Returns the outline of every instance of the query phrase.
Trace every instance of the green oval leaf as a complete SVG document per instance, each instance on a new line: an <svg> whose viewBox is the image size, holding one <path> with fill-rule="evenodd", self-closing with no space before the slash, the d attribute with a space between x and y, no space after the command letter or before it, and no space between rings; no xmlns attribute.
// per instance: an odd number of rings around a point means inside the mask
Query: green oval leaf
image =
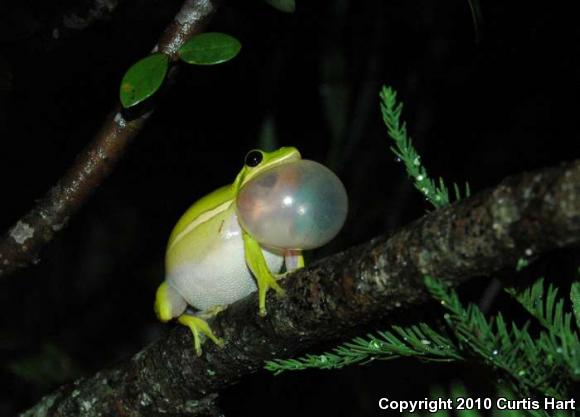
<svg viewBox="0 0 580 417"><path fill-rule="evenodd" d="M295 10L296 5L295 4L295 0L264 0L273 7L280 11L288 13L293 13Z"/></svg>
<svg viewBox="0 0 580 417"><path fill-rule="evenodd" d="M240 42L235 38L227 34L215 32L208 32L194 36L183 45L179 50L179 55L180 59L189 64L204 65L211 65L223 63L233 59L239 52L241 48Z"/></svg>
<svg viewBox="0 0 580 417"><path fill-rule="evenodd" d="M169 57L162 53L156 53L140 60L130 67L123 77L120 88L120 100L123 107L128 108L134 106L148 98L158 90L164 81L169 65Z"/></svg>

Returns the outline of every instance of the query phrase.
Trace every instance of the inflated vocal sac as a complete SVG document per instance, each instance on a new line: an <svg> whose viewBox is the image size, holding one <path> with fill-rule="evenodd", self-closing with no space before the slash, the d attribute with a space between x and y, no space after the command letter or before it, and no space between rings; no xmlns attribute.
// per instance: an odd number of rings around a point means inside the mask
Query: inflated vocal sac
<svg viewBox="0 0 580 417"><path fill-rule="evenodd" d="M242 228L261 244L270 248L307 250L320 247L335 237L344 224L348 209L348 200L345 188L337 176L328 168L316 162L308 160L300 160L282 164L263 172L243 185L237 197L236 204L238 219Z"/></svg>

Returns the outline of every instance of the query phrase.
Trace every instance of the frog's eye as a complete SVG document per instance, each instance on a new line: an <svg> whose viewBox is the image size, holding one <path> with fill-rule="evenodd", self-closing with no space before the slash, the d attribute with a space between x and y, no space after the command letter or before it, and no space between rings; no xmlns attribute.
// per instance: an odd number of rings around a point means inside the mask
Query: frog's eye
<svg viewBox="0 0 580 417"><path fill-rule="evenodd" d="M333 172L319 163L307 160L299 160L282 164L267 170L248 181L241 189L236 200L238 219L242 227L262 245L274 248L287 249L311 249L319 247L331 240L341 230L346 217L348 206L347 196L344 186Z"/></svg>
<svg viewBox="0 0 580 417"><path fill-rule="evenodd" d="M245 160L245 165L249 167L254 167L258 165L262 162L263 158L263 153L260 151L256 150L252 150L246 155Z"/></svg>

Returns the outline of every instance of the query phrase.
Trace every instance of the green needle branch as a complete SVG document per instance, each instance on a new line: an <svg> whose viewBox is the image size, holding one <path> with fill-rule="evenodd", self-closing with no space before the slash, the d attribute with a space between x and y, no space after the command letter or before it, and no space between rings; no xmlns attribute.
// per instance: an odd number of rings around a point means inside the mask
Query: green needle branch
<svg viewBox="0 0 580 417"><path fill-rule="evenodd" d="M422 193L429 202L436 208L440 208L450 204L449 192L441 177L438 182L429 177L425 168L421 163L420 156L414 147L411 138L407 135L406 123L401 118L403 107L403 103L397 103L397 95L395 90L384 85L380 94L381 100L381 109L384 122L387 127L389 137L393 140L395 144L391 149L397 157L397 159L403 163L417 190ZM458 185L454 184L455 195L457 200L461 199L461 195ZM470 192L469 185L466 183L465 196L469 196Z"/></svg>

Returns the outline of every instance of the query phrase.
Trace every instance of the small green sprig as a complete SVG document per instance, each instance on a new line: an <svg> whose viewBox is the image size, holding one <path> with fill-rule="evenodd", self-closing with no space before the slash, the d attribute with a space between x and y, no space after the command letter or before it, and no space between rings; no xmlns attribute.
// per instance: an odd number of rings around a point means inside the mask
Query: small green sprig
<svg viewBox="0 0 580 417"><path fill-rule="evenodd" d="M429 177L425 168L422 164L420 156L413 146L411 138L408 136L405 122L401 120L401 116L403 104L397 102L396 91L388 86L384 86L380 92L381 102L381 109L384 122L387 127L389 137L394 140L395 145L391 147L391 150L404 165L408 174L412 179L415 186L435 208L440 208L450 204L449 192L442 178L439 178L438 183ZM456 183L454 185L455 197L457 201L462 198L460 190ZM466 183L464 195L469 197L470 193L469 185Z"/></svg>
<svg viewBox="0 0 580 417"><path fill-rule="evenodd" d="M266 369L277 374L287 370L322 369L337 369L356 363L366 363L376 359L392 359L400 357L419 357L426 360L435 361L450 361L462 359L461 354L448 336L437 332L424 323L404 328L394 325L391 331L378 332L378 336L368 334L366 338L358 337L336 348L331 352L320 355L309 355L296 359L278 359L267 362Z"/></svg>

